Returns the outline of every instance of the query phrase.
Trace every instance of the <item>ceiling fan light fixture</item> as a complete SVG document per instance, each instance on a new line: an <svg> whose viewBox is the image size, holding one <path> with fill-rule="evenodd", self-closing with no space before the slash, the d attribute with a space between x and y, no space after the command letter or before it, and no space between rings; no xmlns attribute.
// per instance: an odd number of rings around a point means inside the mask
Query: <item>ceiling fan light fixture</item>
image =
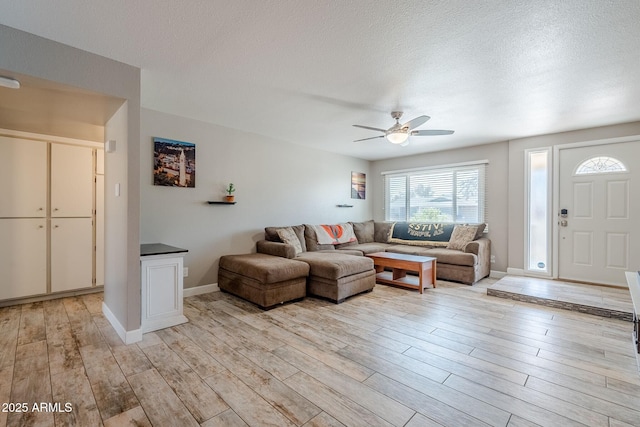
<svg viewBox="0 0 640 427"><path fill-rule="evenodd" d="M451 130L415 130L415 128L420 126L429 120L430 116L422 115L417 117L401 125L399 121L403 113L399 111L392 111L391 116L397 122L387 130L381 128L354 124L355 127L381 132L382 135L356 140L353 142L357 142L381 138L385 138L391 143L395 145L406 146L409 142L409 136L425 136L448 135L455 133Z"/></svg>
<svg viewBox="0 0 640 427"><path fill-rule="evenodd" d="M389 142L393 144L402 144L407 141L407 140L409 136L407 132L398 131L394 131L394 132L387 133L386 137Z"/></svg>
<svg viewBox="0 0 640 427"><path fill-rule="evenodd" d="M19 89L20 87L20 83L18 80L8 77L0 76L0 86L13 89Z"/></svg>

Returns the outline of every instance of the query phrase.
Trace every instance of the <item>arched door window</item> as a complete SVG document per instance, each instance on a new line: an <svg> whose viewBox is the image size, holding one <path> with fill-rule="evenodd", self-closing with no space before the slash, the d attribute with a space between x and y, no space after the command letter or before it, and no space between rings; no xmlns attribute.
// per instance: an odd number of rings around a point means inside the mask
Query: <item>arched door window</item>
<svg viewBox="0 0 640 427"><path fill-rule="evenodd" d="M626 172L627 170L626 166L619 160L611 157L601 156L597 156L589 159L581 163L577 168L575 174L577 175L594 174L619 172Z"/></svg>

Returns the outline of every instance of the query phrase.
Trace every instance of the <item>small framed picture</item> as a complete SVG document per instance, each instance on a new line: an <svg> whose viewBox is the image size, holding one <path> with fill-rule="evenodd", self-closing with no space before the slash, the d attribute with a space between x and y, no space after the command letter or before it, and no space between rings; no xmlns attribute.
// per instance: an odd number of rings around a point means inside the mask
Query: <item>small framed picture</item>
<svg viewBox="0 0 640 427"><path fill-rule="evenodd" d="M351 172L351 199L360 199L364 200L366 197L366 174L357 172Z"/></svg>

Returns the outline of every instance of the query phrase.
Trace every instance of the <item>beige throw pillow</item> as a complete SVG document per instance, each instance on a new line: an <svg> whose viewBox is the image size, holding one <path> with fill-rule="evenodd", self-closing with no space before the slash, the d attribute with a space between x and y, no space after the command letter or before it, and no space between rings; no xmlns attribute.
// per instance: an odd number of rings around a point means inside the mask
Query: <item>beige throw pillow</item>
<svg viewBox="0 0 640 427"><path fill-rule="evenodd" d="M277 233L280 239L283 243L291 245L294 247L296 256L302 252L302 247L299 239L296 234L291 227L285 227L277 230Z"/></svg>
<svg viewBox="0 0 640 427"><path fill-rule="evenodd" d="M467 244L475 239L476 234L478 230L478 226L468 226L456 225L452 233L451 237L447 246L447 249L464 250Z"/></svg>

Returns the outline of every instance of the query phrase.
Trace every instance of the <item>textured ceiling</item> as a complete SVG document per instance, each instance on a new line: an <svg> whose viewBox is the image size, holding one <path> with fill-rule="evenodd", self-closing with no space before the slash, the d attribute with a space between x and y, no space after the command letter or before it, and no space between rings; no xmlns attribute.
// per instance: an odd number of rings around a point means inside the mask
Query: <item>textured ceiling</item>
<svg viewBox="0 0 640 427"><path fill-rule="evenodd" d="M142 68L142 107L206 121L328 151L369 159L387 158L529 136L640 120L640 0L385 1L183 0L55 0L0 0L0 23ZM352 140L378 135L371 131L354 128L353 123L388 129L394 123L388 112L398 109L405 112L404 121L425 113L433 118L419 129L454 129L454 136L412 137L409 147L394 146L382 139L355 144Z"/></svg>

